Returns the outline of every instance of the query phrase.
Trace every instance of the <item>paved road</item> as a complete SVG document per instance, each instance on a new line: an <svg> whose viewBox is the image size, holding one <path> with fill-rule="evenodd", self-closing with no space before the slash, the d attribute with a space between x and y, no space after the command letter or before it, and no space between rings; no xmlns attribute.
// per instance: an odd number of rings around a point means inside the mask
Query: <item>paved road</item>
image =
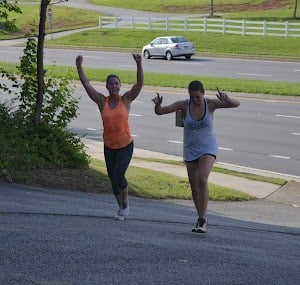
<svg viewBox="0 0 300 285"><path fill-rule="evenodd" d="M241 105L238 109L222 110L216 111L215 126L219 144L218 162L230 165L236 165L246 168L259 169L265 172L285 174L300 179L300 153L299 149L300 133L299 125L300 119L299 113L300 99L291 101L274 96L265 97L262 95L254 98L249 94L230 94L240 99ZM158 90L164 98L165 105L176 100L184 100L188 97L185 89L180 89L153 87L144 86L142 91L137 100L133 102L130 113L130 119L131 131L137 148L175 155L182 158L182 150L183 132L182 128L175 127L175 113L164 116L156 116L153 111L153 104L151 100ZM95 140L102 141L102 126L97 108L88 97L79 83L74 93L81 97L79 105L80 110L79 115L70 125L75 132ZM105 87L100 83L95 83L96 88L106 94ZM212 91L207 91L206 96L215 96ZM129 88L123 86L123 93Z"/></svg>
<svg viewBox="0 0 300 285"><path fill-rule="evenodd" d="M198 284L273 284L296 285L300 278L299 263L300 234L298 209L280 204L276 204L261 200L248 203L211 203L209 214L209 232L203 235L192 233L191 228L195 221L195 211L190 203L180 205L172 202L147 200L131 197L131 216L123 222L113 220L116 208L112 195L101 195L67 191L48 190L9 184L0 186L0 284L88 284ZM276 216L278 212L282 213L280 217Z"/></svg>

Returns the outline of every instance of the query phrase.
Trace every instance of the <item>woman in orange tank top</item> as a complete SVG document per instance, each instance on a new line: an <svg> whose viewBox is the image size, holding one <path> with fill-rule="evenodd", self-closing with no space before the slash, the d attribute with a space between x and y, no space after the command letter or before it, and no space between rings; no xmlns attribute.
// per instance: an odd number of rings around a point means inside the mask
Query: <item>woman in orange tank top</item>
<svg viewBox="0 0 300 285"><path fill-rule="evenodd" d="M100 111L103 124L103 131L104 153L107 171L111 182L113 192L119 207L115 218L121 220L129 214L128 191L128 184L125 175L133 154L133 143L128 122L128 117L131 103L139 94L142 88L144 80L142 65L142 59L140 54L132 54L137 66L137 81L130 90L119 96L121 85L120 78L114 74L110 74L107 78L106 85L109 95L107 96L97 91L91 84L83 71L82 67L83 57L80 55L76 57L76 63L78 74L82 84L90 98L96 103Z"/></svg>

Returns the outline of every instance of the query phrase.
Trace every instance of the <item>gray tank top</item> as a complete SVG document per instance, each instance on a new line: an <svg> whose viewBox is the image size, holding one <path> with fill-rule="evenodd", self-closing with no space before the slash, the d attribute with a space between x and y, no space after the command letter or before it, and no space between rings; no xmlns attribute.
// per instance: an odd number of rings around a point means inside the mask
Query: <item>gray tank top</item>
<svg viewBox="0 0 300 285"><path fill-rule="evenodd" d="M191 117L190 110L190 101L188 98L187 103L188 105L186 115L184 121L184 134L183 155L185 161L193 161L206 154L211 154L216 156L218 151L218 146L216 137L214 129L213 119L208 109L207 102L206 98L204 98L205 110L203 117L199 120L195 120Z"/></svg>

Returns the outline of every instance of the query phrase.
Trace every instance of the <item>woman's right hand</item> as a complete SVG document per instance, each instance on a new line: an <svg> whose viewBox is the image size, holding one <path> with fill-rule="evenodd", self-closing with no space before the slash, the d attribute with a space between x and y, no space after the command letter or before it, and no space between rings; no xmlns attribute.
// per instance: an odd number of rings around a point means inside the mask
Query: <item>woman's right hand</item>
<svg viewBox="0 0 300 285"><path fill-rule="evenodd" d="M81 66L83 61L83 59L82 55L78 55L76 58L76 66Z"/></svg>

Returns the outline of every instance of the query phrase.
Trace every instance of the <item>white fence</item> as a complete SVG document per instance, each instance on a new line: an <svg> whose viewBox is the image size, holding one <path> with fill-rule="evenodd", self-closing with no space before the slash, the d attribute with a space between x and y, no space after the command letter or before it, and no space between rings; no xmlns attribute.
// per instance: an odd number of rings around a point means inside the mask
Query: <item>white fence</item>
<svg viewBox="0 0 300 285"><path fill-rule="evenodd" d="M99 29L107 28L122 29L145 30L181 31L190 32L216 33L229 34L235 34L244 36L248 35L269 36L292 37L300 37L300 23L281 22L254 21L221 19L215 18L198 18L194 17L182 18L170 18L124 17L99 17Z"/></svg>

